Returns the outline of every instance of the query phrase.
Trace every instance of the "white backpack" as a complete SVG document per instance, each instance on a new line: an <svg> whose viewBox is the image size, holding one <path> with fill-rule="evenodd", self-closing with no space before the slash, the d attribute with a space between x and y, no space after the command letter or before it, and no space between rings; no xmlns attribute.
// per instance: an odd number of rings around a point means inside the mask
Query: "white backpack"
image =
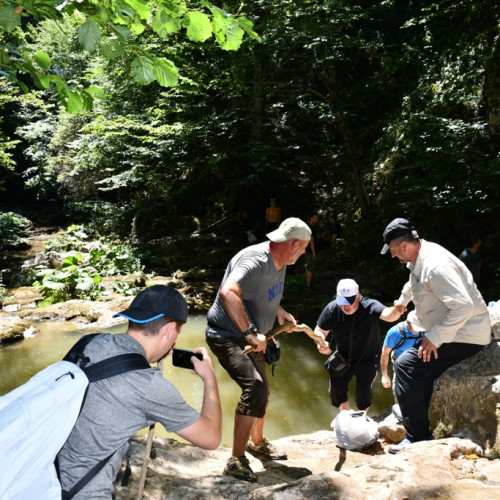
<svg viewBox="0 0 500 500"><path fill-rule="evenodd" d="M378 424L362 411L356 412L352 410L344 410L339 412L334 420L333 425L335 431L337 443L340 448L348 450L357 450L373 444L379 438Z"/></svg>
<svg viewBox="0 0 500 500"><path fill-rule="evenodd" d="M111 357L88 367L84 366L90 360L83 355L83 348L95 335L89 335L82 338L70 351L63 360L49 366L35 375L26 383L0 398L0 500L60 500L62 493L54 462L59 451L66 441L79 415L89 382L95 381L132 370L151 367L145 358L139 354L132 353ZM62 498L70 498L90 480L107 461L109 457L98 465L98 470L92 471L79 481L69 494L65 491ZM79 360L83 361L83 369L74 364Z"/></svg>

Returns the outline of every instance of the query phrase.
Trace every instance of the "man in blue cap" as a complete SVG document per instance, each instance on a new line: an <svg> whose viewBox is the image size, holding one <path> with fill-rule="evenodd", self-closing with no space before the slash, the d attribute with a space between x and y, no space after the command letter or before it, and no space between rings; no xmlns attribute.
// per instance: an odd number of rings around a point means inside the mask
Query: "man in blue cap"
<svg viewBox="0 0 500 500"><path fill-rule="evenodd" d="M123 456L128 448L128 440L139 430L159 422L168 430L204 449L214 449L220 444L222 419L218 388L211 360L205 347L198 347L193 351L202 354L203 358L191 357L195 372L204 382L204 397L200 414L186 403L175 387L163 377L162 371L155 367L132 371L90 384L82 410L68 439L58 455L61 483L63 490L68 491L97 464L111 456L104 466L73 498L78 499L112 499L113 482L120 468ZM92 364L116 355L127 353L138 353L144 356L149 363L157 363L170 353L188 317L188 307L181 294L169 286L155 285L141 291L126 310L116 314L129 320L128 331L123 334L100 334L87 345L84 352Z"/></svg>

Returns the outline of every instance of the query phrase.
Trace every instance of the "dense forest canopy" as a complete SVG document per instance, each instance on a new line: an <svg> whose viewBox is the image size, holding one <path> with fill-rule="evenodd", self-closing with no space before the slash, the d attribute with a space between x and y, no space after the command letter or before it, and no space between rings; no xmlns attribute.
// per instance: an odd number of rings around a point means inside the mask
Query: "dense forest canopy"
<svg viewBox="0 0 500 500"><path fill-rule="evenodd" d="M486 269L484 286L498 296L500 280L498 213L500 178L500 38L498 5L488 0L435 1L257 0L243 5L238 1L197 2L128 0L100 2L46 2L1 2L0 13L9 6L25 6L17 26L1 24L2 49L38 55L31 63L60 82L45 86L43 76L13 77L11 67L1 73L0 185L4 202L14 204L28 199L61 205L71 221L91 222L124 237L129 234L138 214L150 219L160 214L197 217L203 226L242 210L253 210L262 217L271 197L277 198L285 216L308 217L313 211L337 211L345 228L344 243L338 246L337 259L371 260L384 272L396 264L377 256L385 223L400 215L411 219L424 237L459 253L473 233L481 235ZM237 50L222 50L230 37L190 38L188 17L204 16L204 27L216 18L241 20L230 29L238 31ZM156 65L166 60L176 75L167 88L158 77L141 81L133 71L145 56ZM126 19L131 35L124 40L113 30L122 25L102 9L124 9L128 4L144 14ZM108 49L82 50L82 28L87 22L86 36L118 44L119 57L109 57ZM71 16L59 11L56 17L28 11L29 4L72 7ZM166 7L179 9L169 24L180 29L162 30L154 20ZM77 114L61 98L61 91L83 95ZM92 107L84 98L91 88Z"/></svg>

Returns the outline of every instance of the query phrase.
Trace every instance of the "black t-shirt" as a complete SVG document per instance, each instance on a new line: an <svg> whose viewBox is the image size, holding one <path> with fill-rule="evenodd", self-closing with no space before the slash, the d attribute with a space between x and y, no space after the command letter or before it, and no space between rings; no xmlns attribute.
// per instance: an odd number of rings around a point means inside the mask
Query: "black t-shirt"
<svg viewBox="0 0 500 500"><path fill-rule="evenodd" d="M382 344L379 321L380 315L386 307L377 300L364 297L361 297L358 309L353 315L346 315L335 301L330 302L323 310L316 324L322 329L331 332L331 336L329 341L331 350L338 349L347 360L349 352L349 340L352 329L353 339L352 354L351 361L354 361L362 355L363 359L380 355Z"/></svg>

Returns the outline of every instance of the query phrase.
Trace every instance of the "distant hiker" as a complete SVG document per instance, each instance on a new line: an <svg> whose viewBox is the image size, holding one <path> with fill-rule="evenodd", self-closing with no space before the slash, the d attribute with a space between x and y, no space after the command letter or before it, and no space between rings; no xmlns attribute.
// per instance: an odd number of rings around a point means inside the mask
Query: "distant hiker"
<svg viewBox="0 0 500 500"><path fill-rule="evenodd" d="M332 247L334 243L341 235L341 226L339 222L336 214L333 212L329 214L328 219L327 229L321 234L321 241L324 246L328 248Z"/></svg>
<svg viewBox="0 0 500 500"><path fill-rule="evenodd" d="M281 209L277 205L276 199L272 198L270 201L270 206L266 209L265 226L265 232L267 233L273 231L278 228L281 221Z"/></svg>
<svg viewBox="0 0 500 500"><path fill-rule="evenodd" d="M469 242L468 246L459 254L459 258L467 267L471 271L474 280L476 284L478 284L481 276L481 266L482 262L481 260L480 249L482 244L481 239L477 236L473 236Z"/></svg>
<svg viewBox="0 0 500 500"><path fill-rule="evenodd" d="M195 372L202 379L204 386L204 395L201 414L187 404L177 390L156 367L123 374L91 384L82 410L68 439L58 455L61 483L64 490L68 491L94 466L112 454L112 457L98 474L76 495L73 499L112 499L113 482L120 468L123 456L129 447L128 440L139 430L159 422L169 431L204 449L215 449L221 441L221 409L217 384L211 360L205 348L199 347L193 351L202 353L203 360L192 357ZM89 343L84 352L95 362L117 354L133 352L142 354L149 363L156 363L170 353L188 317L188 309L184 298L173 288L162 285L154 285L139 293L128 309L116 314L130 320L126 334L101 334Z"/></svg>

